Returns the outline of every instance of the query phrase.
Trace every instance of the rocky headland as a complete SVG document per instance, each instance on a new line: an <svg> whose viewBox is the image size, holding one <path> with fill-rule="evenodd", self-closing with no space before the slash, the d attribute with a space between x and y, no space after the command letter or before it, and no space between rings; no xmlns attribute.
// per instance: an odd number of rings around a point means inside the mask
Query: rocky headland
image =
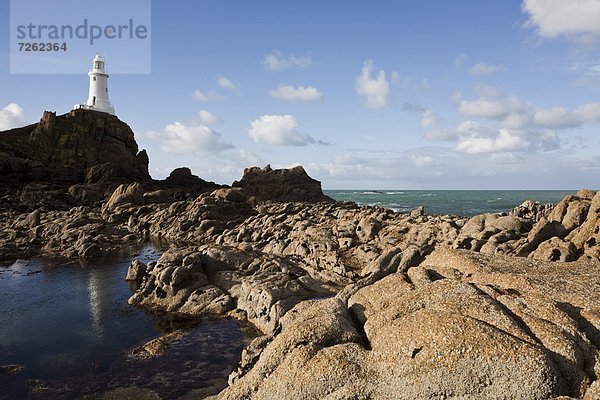
<svg viewBox="0 0 600 400"><path fill-rule="evenodd" d="M135 289L128 303L139 307L182 316L229 316L249 322L260 332L243 351L240 366L230 375L229 384L215 399L451 399L600 399L600 192L582 190L553 206L527 201L507 214L483 214L470 218L454 215L427 215L421 207L408 213L335 201L323 194L320 183L309 177L301 166L285 170L253 167L245 170L241 179L230 186L213 184L192 175L188 168L177 169L163 182L149 177L147 154L139 151L131 128L113 116L79 109L61 117L46 112L38 124L0 133L0 261L43 255L90 260L119 252L126 254L136 245L154 239L167 247L156 263L133 262L126 277Z"/></svg>

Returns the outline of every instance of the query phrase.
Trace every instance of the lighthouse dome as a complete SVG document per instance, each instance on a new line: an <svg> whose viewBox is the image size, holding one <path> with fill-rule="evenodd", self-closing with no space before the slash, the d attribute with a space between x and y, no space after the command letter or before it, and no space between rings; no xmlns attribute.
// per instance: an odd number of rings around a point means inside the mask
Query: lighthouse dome
<svg viewBox="0 0 600 400"><path fill-rule="evenodd" d="M92 61L93 70L97 70L104 71L105 67L105 59L103 55L99 53L97 53Z"/></svg>

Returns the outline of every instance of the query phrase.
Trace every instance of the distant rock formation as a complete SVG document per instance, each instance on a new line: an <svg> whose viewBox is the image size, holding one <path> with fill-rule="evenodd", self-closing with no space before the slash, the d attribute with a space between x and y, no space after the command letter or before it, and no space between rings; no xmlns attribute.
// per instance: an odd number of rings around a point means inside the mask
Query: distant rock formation
<svg viewBox="0 0 600 400"><path fill-rule="evenodd" d="M49 182L56 183L84 183L93 184L111 181L123 183L137 181L142 182L151 180L148 170L149 161L145 150L139 151L131 128L115 116L104 113L80 109L58 116L52 112L44 112L39 123L6 131L0 133L0 182L7 183Z"/></svg>
<svg viewBox="0 0 600 400"><path fill-rule="evenodd" d="M547 217L553 209L554 205L549 203L545 204L541 204L540 202L531 200L526 200L521 204L517 206L511 210L510 215L520 218L524 218L529 219L536 222L543 218Z"/></svg>
<svg viewBox="0 0 600 400"><path fill-rule="evenodd" d="M306 172L302 166L297 166L290 169L272 169L269 164L265 168L261 169L259 167L245 168L243 178L239 181L235 181L232 186L242 188L246 190L250 196L256 196L258 200L264 201L268 200L282 202L292 202L296 201L317 202L321 201L334 202L334 200L323 194L320 182L310 177Z"/></svg>

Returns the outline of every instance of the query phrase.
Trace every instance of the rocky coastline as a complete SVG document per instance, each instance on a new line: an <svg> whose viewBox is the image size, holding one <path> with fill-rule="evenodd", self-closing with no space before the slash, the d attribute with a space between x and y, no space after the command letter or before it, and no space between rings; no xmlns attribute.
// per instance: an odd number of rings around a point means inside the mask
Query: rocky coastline
<svg viewBox="0 0 600 400"><path fill-rule="evenodd" d="M456 215L430 215L420 208L404 214L383 208L336 202L323 194L320 183L308 176L302 167L282 170L255 167L246 169L241 179L230 186L203 181L186 168L175 169L165 181L155 181L149 176L147 153L138 150L132 130L114 116L78 109L62 117L46 112L39 124L0 133L0 262L41 255L90 260L117 253L127 254L132 246L155 239L169 246L155 263L132 262L126 278L136 288L128 302L135 306L183 316L231 316L251 323L260 333L243 351L240 366L230 375L229 386L214 399L394 399L398 398L515 399L600 399L600 192L584 189L552 206L528 201L506 214L484 214L469 218Z"/></svg>

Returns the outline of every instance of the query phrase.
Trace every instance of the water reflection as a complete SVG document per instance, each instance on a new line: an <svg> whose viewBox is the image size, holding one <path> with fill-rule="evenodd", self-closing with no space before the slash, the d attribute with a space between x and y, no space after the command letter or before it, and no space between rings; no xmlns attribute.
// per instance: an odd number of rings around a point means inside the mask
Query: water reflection
<svg viewBox="0 0 600 400"><path fill-rule="evenodd" d="M105 270L94 268L88 274L89 307L93 333L97 341L101 342L104 340L106 324L109 318L111 305L110 276Z"/></svg>
<svg viewBox="0 0 600 400"><path fill-rule="evenodd" d="M73 398L118 387L138 386L153 389L164 399L180 397L192 389L208 389L212 393L226 386L227 375L239 361L243 340L237 322L225 320L205 322L192 328L182 341L170 347L165 355L156 359L132 361L127 356L127 352L165 331L181 327L181 322L156 318L126 304L132 290L124 280L131 258L127 258L97 261L90 265L71 265L43 259L16 262L0 268L0 317L0 364L14 364L24 366L23 372L13 375L0 375L0 399L58 399ZM159 250L149 246L142 250L138 258L145 262L159 257Z"/></svg>

